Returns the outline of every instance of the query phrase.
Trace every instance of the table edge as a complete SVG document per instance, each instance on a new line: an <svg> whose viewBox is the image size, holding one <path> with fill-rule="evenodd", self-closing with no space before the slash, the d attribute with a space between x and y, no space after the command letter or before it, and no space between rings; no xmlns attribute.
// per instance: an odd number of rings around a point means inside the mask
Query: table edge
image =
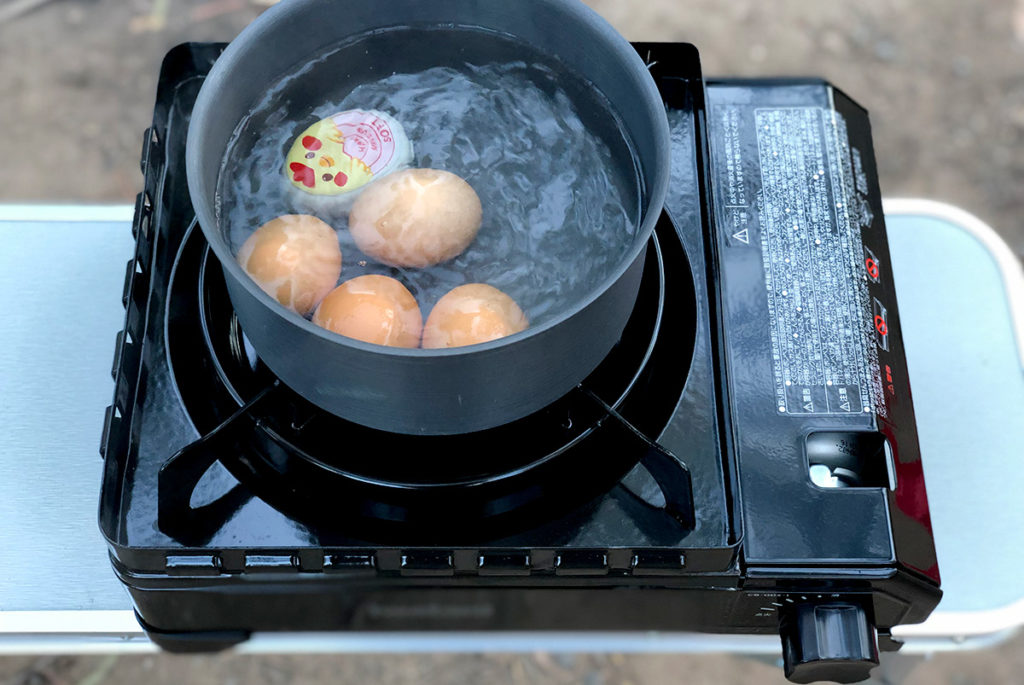
<svg viewBox="0 0 1024 685"><path fill-rule="evenodd" d="M968 211L947 203L919 198L883 198L883 213L886 218L893 216L918 216L938 219L963 229L978 241L992 256L1001 274L1004 289L1012 320L1011 324L1014 334L1021 366L1024 370L1024 267L1007 242L988 224Z"/></svg>

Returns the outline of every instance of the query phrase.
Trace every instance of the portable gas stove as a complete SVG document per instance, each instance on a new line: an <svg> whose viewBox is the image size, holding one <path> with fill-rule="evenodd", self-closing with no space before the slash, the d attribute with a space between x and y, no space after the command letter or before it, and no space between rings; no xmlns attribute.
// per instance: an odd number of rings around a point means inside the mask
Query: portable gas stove
<svg viewBox="0 0 1024 685"><path fill-rule="evenodd" d="M100 520L116 573L129 590L142 626L155 642L173 651L214 650L244 641L252 631L532 630L781 632L787 676L796 681L863 679L881 651L897 649L890 628L926 619L941 595L867 114L823 80L703 80L695 48L685 44L636 44L663 92L672 129L672 192L650 244L640 295L623 338L597 370L569 394L540 412L503 427L463 436L409 437L368 429L324 413L276 381L249 346L232 311L219 267L194 221L184 174L184 141L193 100L223 45L187 43L168 54L160 77L153 126L146 132L142 162L145 184L135 211L136 254L127 267L124 295L126 317L114 360L115 396L106 418Z"/></svg>

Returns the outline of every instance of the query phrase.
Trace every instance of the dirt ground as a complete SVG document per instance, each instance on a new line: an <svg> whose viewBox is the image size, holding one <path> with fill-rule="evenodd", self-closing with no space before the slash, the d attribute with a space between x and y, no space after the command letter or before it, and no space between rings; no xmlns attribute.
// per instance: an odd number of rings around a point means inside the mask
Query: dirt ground
<svg viewBox="0 0 1024 685"><path fill-rule="evenodd" d="M307 655L237 656L105 656L7 657L0 659L0 683L7 685L166 685L302 685L310 683L414 683L426 685L461 685L509 683L516 685L543 683L550 685L647 685L681 683L692 685L786 685L781 669L776 663L726 655L583 655L541 653L526 655L421 655L399 656L363 655L311 656ZM894 669L892 678L876 679L874 683L913 685L1007 685L1024 682L1020 644L1012 642L996 650L938 656Z"/></svg>
<svg viewBox="0 0 1024 685"><path fill-rule="evenodd" d="M1024 145L1024 0L862 0L856 3L735 0L589 0L591 4L630 39L691 41L700 48L706 73L728 75L824 75L871 110L883 191L886 196L920 196L952 202L988 221L1023 256ZM139 188L138 158L142 132L149 122L161 56L172 46L187 40L228 40L264 9L271 0L0 0L0 202L130 202ZM0 682L25 684L186 683L415 682L659 683L672 681L702 683L784 682L775 664L727 656L573 656L540 654L468 656L204 657L0 657ZM1024 683L1024 640L1017 639L994 651L940 656L917 666L904 683Z"/></svg>

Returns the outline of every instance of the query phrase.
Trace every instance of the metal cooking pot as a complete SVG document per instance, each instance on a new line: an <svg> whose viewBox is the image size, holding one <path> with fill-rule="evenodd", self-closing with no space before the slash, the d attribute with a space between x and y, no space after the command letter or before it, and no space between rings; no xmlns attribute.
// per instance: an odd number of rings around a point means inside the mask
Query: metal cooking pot
<svg viewBox="0 0 1024 685"><path fill-rule="evenodd" d="M367 426L399 433L450 434L478 431L521 418L556 400L589 374L617 342L634 305L644 263L645 248L662 207L669 179L669 130L661 97L645 66L630 44L599 16L576 0L433 0L391 0L376 3L339 0L286 0L264 13L227 47L201 88L190 122L186 156L189 190L202 230L222 265L231 301L245 333L267 366L292 389L329 412ZM603 282L559 316L513 336L471 347L434 350L381 347L334 334L287 310L259 288L240 267L214 211L218 174L233 132L273 83L299 69L313 56L349 37L389 26L446 25L481 27L511 35L557 58L596 85L617 112L633 145L644 186L639 226L627 254Z"/></svg>

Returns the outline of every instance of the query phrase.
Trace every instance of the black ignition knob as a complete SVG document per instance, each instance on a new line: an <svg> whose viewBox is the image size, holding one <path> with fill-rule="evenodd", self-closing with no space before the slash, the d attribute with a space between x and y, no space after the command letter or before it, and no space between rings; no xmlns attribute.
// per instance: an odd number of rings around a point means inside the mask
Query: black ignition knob
<svg viewBox="0 0 1024 685"><path fill-rule="evenodd" d="M786 678L795 683L809 683L817 681L832 681L840 683L860 682L870 677L870 670L879 664L876 630L863 608L853 603L841 602L831 602L816 604L795 604L782 615L780 628Z"/></svg>

